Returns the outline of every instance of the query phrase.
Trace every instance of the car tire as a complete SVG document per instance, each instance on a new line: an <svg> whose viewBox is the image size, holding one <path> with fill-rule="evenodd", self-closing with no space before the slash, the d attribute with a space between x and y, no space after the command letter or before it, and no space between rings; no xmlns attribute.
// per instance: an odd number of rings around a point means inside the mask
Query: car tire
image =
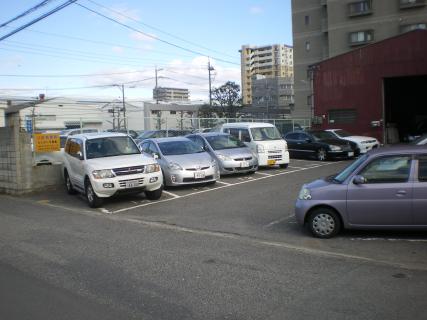
<svg viewBox="0 0 427 320"><path fill-rule="evenodd" d="M279 167L283 169L284 169L288 168L288 165L290 164L280 164Z"/></svg>
<svg viewBox="0 0 427 320"><path fill-rule="evenodd" d="M251 170L253 171L249 171L248 174L255 174L256 170Z"/></svg>
<svg viewBox="0 0 427 320"><path fill-rule="evenodd" d="M336 235L341 229L341 221L339 217L335 211L329 208L317 208L311 212L307 220L307 226L310 231L314 237L321 238L330 238Z"/></svg>
<svg viewBox="0 0 427 320"><path fill-rule="evenodd" d="M147 199L152 200L159 200L162 195L163 188L161 186L159 189L151 191L145 191L145 195Z"/></svg>
<svg viewBox="0 0 427 320"><path fill-rule="evenodd" d="M67 171L65 171L64 174L65 186L68 194L71 195L76 194L76 190L73 188L72 183L70 179L69 175Z"/></svg>
<svg viewBox="0 0 427 320"><path fill-rule="evenodd" d="M103 199L98 197L94 191L92 186L89 180L87 179L85 186L85 191L86 197L88 204L91 208L97 208L101 206L103 202Z"/></svg>
<svg viewBox="0 0 427 320"><path fill-rule="evenodd" d="M327 157L327 154L325 149L321 148L317 150L316 156L317 160L321 161L325 161Z"/></svg>

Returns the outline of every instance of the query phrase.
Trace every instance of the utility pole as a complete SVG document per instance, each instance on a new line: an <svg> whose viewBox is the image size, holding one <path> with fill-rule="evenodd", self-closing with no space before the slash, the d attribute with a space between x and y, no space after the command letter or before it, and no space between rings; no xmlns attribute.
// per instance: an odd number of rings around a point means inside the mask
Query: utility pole
<svg viewBox="0 0 427 320"><path fill-rule="evenodd" d="M124 121L124 129L127 130L127 123L126 112L125 95L124 88L124 84L121 85L122 93L122 106Z"/></svg>
<svg viewBox="0 0 427 320"><path fill-rule="evenodd" d="M212 71L216 70L211 66L210 62L210 58L208 61L209 83L209 104L211 108L212 106L212 98L211 81L211 71Z"/></svg>
<svg viewBox="0 0 427 320"><path fill-rule="evenodd" d="M158 89L158 71L164 70L162 69L158 69L156 65L155 70L155 96L156 104L160 103L159 102L158 95L157 87Z"/></svg>

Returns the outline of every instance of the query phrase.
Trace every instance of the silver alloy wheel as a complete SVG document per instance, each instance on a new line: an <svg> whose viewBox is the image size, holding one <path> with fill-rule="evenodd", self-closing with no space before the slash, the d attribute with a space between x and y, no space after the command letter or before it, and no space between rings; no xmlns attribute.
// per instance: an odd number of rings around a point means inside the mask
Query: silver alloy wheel
<svg viewBox="0 0 427 320"><path fill-rule="evenodd" d="M335 223L334 219L331 215L324 213L320 213L313 218L312 223L312 227L314 231L320 235L325 236L330 235L335 229Z"/></svg>
<svg viewBox="0 0 427 320"><path fill-rule="evenodd" d="M319 149L317 153L317 158L319 161L323 161L326 160L326 151L323 149Z"/></svg>
<svg viewBox="0 0 427 320"><path fill-rule="evenodd" d="M93 203L94 201L94 192L91 185L89 184L88 183L86 194L87 192L87 197L90 203Z"/></svg>
<svg viewBox="0 0 427 320"><path fill-rule="evenodd" d="M72 187L70 179L68 175L66 177L66 187L68 191L71 191L72 189Z"/></svg>

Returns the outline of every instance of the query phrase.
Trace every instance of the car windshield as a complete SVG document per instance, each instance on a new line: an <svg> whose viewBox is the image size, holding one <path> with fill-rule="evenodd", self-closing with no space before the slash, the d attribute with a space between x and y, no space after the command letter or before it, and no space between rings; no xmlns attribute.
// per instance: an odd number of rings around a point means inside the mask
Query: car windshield
<svg viewBox="0 0 427 320"><path fill-rule="evenodd" d="M336 138L331 132L325 131L311 131L309 132L316 140L320 140L331 139L331 138L336 139Z"/></svg>
<svg viewBox="0 0 427 320"><path fill-rule="evenodd" d="M184 141L180 140L182 141L171 141L158 143L158 145L163 155L167 156L174 155L178 155L191 154L205 152L202 148L191 141Z"/></svg>
<svg viewBox="0 0 427 320"><path fill-rule="evenodd" d="M121 137L107 137L92 139L86 141L86 158L89 159L108 157L126 155L137 154L141 154L138 148L131 138L127 136Z"/></svg>
<svg viewBox="0 0 427 320"><path fill-rule="evenodd" d="M238 139L230 135L217 135L215 136L210 136L206 137L206 139L209 143L213 150L231 149L236 148L240 148L245 147L245 144Z"/></svg>
<svg viewBox="0 0 427 320"><path fill-rule="evenodd" d="M151 138L155 132L156 131L146 131L144 132L137 137L139 139L144 139Z"/></svg>
<svg viewBox="0 0 427 320"><path fill-rule="evenodd" d="M261 127L259 128L251 128L251 133L254 141L258 141L277 140L282 139L279 132L276 127Z"/></svg>
<svg viewBox="0 0 427 320"><path fill-rule="evenodd" d="M353 135L348 132L344 130L340 129L333 131L340 137L348 137Z"/></svg>
<svg viewBox="0 0 427 320"><path fill-rule="evenodd" d="M356 168L369 157L366 154L364 155L353 162L343 170L334 177L333 180L334 181L338 183L343 183Z"/></svg>

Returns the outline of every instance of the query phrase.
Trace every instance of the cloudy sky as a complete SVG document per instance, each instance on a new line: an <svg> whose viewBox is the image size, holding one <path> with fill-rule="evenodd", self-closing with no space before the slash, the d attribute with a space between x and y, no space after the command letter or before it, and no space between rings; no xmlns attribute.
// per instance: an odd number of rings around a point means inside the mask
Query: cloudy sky
<svg viewBox="0 0 427 320"><path fill-rule="evenodd" d="M72 4L6 39L0 41L0 96L36 96L43 92L49 97L81 97L112 98L121 96L121 92L116 85L124 84L126 98L151 100L156 65L159 70L158 75L159 86L189 88L192 100L206 100L208 96L208 75L207 66L209 57L214 69L213 86L217 87L229 80L240 84L240 56L238 51L243 44L262 45L277 43L292 44L290 0L183 0L179 1L169 0L144 1L138 0L78 0L76 4ZM42 0L18 0L14 1L0 1L0 25L42 2ZM50 0L44 6L0 28L0 37L4 36L21 26L63 4L68 0Z"/></svg>

